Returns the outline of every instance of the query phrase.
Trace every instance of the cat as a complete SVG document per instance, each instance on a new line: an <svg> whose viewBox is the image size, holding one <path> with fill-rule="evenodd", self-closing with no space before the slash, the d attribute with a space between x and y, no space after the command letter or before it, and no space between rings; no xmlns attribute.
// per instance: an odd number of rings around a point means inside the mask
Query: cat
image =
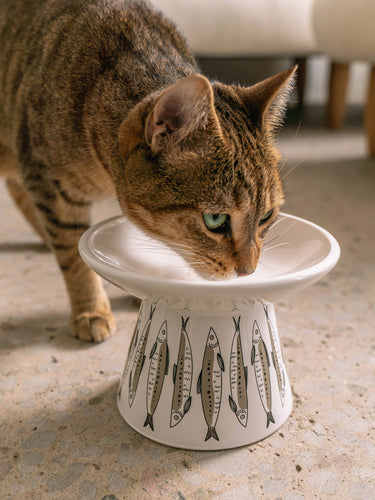
<svg viewBox="0 0 375 500"><path fill-rule="evenodd" d="M0 174L4 175L11 195L29 222L53 251L64 277L71 304L70 330L74 336L86 341L102 341L115 329L115 322L99 277L82 262L77 247L80 236L90 226L90 204L104 196L116 196L125 215L143 230L174 248L202 275L210 279L223 279L252 273L256 267L266 232L277 216L284 199L278 165L281 158L272 135L281 120L296 70L292 68L250 87L212 82L201 74L187 43L171 21L149 3L139 0L0 0Z"/></svg>

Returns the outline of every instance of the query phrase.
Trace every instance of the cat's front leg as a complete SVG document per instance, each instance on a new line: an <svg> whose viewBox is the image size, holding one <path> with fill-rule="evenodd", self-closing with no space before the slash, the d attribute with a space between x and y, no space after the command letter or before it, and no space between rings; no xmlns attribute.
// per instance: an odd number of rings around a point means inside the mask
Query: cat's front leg
<svg viewBox="0 0 375 500"><path fill-rule="evenodd" d="M110 303L102 285L101 278L86 265L81 258L78 251L78 243L82 233L89 227L91 204L80 199L62 189L59 181L50 181L47 186L45 182L42 189L28 177L28 188L32 193L35 205L45 232L47 243L53 251L63 274L71 304L71 316L69 325L72 334L82 340L98 342L105 340L115 329L115 321L110 308Z"/></svg>

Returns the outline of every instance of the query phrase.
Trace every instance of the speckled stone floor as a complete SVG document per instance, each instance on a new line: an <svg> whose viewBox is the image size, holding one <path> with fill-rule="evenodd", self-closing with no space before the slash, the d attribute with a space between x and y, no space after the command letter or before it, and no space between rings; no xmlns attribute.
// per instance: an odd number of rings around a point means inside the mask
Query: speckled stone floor
<svg viewBox="0 0 375 500"><path fill-rule="evenodd" d="M86 344L71 337L67 330L68 303L61 277L53 259L13 206L1 182L0 191L0 499L146 499L153 498L221 500L262 498L291 500L335 498L361 500L375 499L375 335L375 162L365 159L365 144L361 129L353 126L336 133L305 123L298 131L296 126L287 127L281 134L280 145L287 158L283 171L287 172L298 165L285 179L288 200L285 211L310 219L332 232L342 245L342 257L335 270L317 284L295 297L277 305L278 324L294 396L294 410L286 424L272 436L257 444L225 452L202 452L182 451L162 446L143 438L126 425L117 411L115 397L138 307L134 300L111 286L107 286L118 324L118 333L100 345ZM116 212L116 206L109 202L96 208L96 220Z"/></svg>

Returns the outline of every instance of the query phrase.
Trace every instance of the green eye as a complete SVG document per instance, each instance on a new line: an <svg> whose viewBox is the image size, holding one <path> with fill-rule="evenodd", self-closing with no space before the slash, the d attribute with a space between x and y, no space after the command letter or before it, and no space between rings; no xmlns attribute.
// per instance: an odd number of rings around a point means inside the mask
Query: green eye
<svg viewBox="0 0 375 500"><path fill-rule="evenodd" d="M263 225L265 223L272 217L273 213L273 209L271 209L265 214L264 215L264 216L260 218L259 225Z"/></svg>
<svg viewBox="0 0 375 500"><path fill-rule="evenodd" d="M229 229L229 214L219 214L203 213L203 219L206 226L209 231L216 233L226 233Z"/></svg>

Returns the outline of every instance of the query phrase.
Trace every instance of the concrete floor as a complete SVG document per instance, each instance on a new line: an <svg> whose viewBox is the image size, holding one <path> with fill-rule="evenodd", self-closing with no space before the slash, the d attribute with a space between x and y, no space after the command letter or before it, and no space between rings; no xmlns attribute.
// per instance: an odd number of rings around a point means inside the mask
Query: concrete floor
<svg viewBox="0 0 375 500"><path fill-rule="evenodd" d="M287 160L282 172L292 171L285 179L288 200L285 211L310 219L332 232L342 245L342 257L336 268L322 281L295 297L277 305L278 324L294 396L294 409L287 423L272 436L257 444L226 452L201 452L181 451L156 444L140 436L127 426L116 410L115 395L139 308L134 300L111 286L107 287L118 324L118 333L101 345L86 344L71 337L67 329L68 303L61 277L52 255L48 253L11 203L1 182L0 191L0 499L143 499L163 497L173 499L237 499L262 498L291 500L337 498L358 500L375 498L375 390L375 250L375 162L366 160L364 139L360 128L352 126L334 134L306 122L301 128L290 126L281 133L280 144ZM96 220L117 211L113 202L96 208Z"/></svg>

